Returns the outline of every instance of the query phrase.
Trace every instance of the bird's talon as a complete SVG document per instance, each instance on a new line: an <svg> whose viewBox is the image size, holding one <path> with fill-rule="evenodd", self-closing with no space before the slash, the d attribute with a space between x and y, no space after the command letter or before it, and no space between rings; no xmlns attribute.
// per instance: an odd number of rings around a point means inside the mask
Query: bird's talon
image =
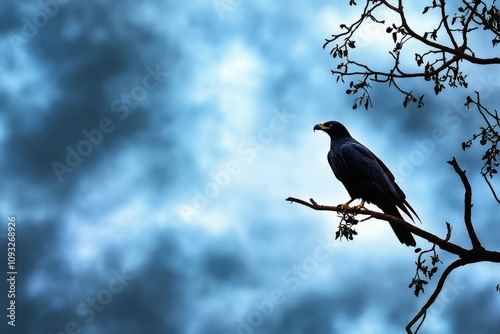
<svg viewBox="0 0 500 334"><path fill-rule="evenodd" d="M348 203L345 203L337 205L337 210L341 211L345 214L350 208Z"/></svg>

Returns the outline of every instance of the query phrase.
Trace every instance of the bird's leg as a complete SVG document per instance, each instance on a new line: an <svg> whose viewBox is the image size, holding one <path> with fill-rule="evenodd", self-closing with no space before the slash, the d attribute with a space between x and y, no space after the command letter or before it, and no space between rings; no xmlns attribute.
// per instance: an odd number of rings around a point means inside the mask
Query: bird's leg
<svg viewBox="0 0 500 334"><path fill-rule="evenodd" d="M355 207L357 211L358 210L359 210L364 207L365 201L366 200L362 200L360 204Z"/></svg>
<svg viewBox="0 0 500 334"><path fill-rule="evenodd" d="M338 209L340 209L344 211L344 213L350 208L349 205L349 204L355 200L353 197L352 199L345 203L340 205L338 205ZM366 200L362 200L361 203L354 207L357 210L359 210L364 207L365 201Z"/></svg>

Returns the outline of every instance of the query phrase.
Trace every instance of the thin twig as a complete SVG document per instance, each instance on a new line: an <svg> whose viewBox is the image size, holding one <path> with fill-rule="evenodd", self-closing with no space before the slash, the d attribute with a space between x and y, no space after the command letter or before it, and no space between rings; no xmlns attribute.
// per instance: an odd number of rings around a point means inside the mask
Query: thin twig
<svg viewBox="0 0 500 334"><path fill-rule="evenodd" d="M484 178L492 193L495 199L498 203L500 203L500 199L497 196L496 192L491 184L489 180L488 180L486 175L483 175L483 179Z"/></svg>

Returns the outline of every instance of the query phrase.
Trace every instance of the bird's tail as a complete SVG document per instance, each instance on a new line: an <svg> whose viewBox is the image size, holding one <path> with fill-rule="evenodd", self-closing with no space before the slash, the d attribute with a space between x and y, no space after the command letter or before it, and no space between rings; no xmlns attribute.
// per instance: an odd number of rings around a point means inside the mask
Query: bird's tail
<svg viewBox="0 0 500 334"><path fill-rule="evenodd" d="M406 229L405 227L395 223L389 222L394 232L401 243L410 246L416 246L416 242L411 232ZM403 219L400 213L395 205L386 208L384 207L382 211L386 214L394 216Z"/></svg>
<svg viewBox="0 0 500 334"><path fill-rule="evenodd" d="M407 214L414 223L414 221L413 217L408 210L409 209L417 219L421 222L420 218L419 217L415 211L411 206L405 199L403 203L403 204L397 206L406 214Z"/></svg>

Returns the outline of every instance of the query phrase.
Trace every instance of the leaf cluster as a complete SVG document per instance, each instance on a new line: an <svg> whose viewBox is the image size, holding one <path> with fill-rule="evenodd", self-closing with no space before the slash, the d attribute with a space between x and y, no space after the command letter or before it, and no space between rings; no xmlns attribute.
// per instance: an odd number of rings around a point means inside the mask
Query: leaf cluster
<svg viewBox="0 0 500 334"><path fill-rule="evenodd" d="M366 109L373 107L371 99L368 90L372 87L365 81L359 81L357 84L352 81L349 84L349 89L346 90L346 94L351 94L356 95L360 91L364 92L360 96L356 97L353 104L352 109L356 109L362 106Z"/></svg>
<svg viewBox="0 0 500 334"><path fill-rule="evenodd" d="M423 250L420 248L415 248L415 253L419 253L418 257L415 263L416 265L416 271L415 275L412 279L411 283L409 285L409 289L414 288L414 293L417 298L420 292L424 293L424 285L428 285L428 281L423 278L432 279L433 275L438 271L437 263L442 263L435 249L436 245L435 243L431 248L427 250ZM429 256L431 262L430 268L426 263L426 259L422 259L423 255L432 252Z"/></svg>
<svg viewBox="0 0 500 334"><path fill-rule="evenodd" d="M341 219L336 231L335 236L335 240L344 238L349 241L353 240L354 236L358 234L354 228L354 226L358 224L359 220L355 218L356 214L344 212L338 212L338 215Z"/></svg>

